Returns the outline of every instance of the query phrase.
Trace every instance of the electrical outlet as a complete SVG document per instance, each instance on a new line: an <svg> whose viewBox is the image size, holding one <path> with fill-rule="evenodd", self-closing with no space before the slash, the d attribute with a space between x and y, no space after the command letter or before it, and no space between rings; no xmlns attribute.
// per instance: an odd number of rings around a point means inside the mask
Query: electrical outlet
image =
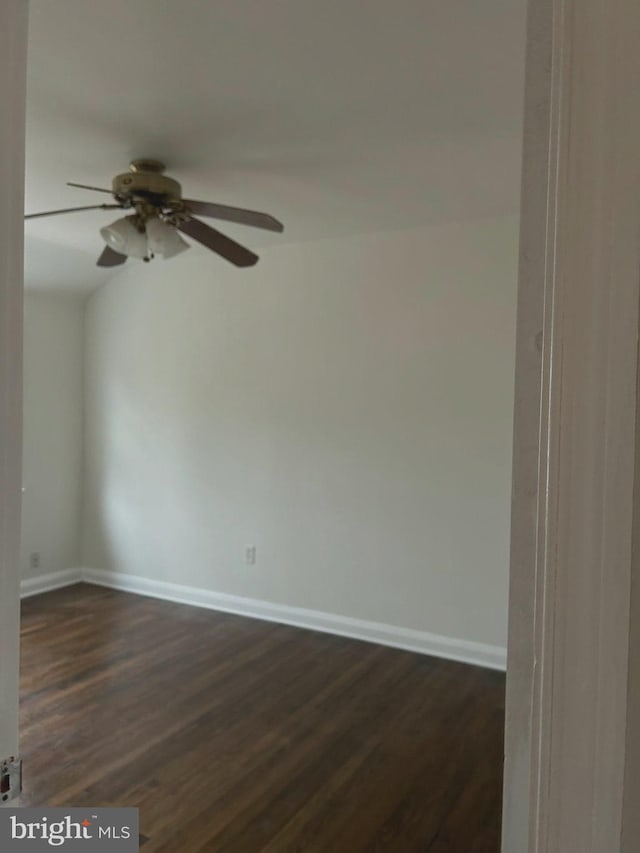
<svg viewBox="0 0 640 853"><path fill-rule="evenodd" d="M256 561L256 545L245 545L245 563L248 565L255 565Z"/></svg>
<svg viewBox="0 0 640 853"><path fill-rule="evenodd" d="M39 552L34 552L30 554L30 569L40 569L40 556Z"/></svg>

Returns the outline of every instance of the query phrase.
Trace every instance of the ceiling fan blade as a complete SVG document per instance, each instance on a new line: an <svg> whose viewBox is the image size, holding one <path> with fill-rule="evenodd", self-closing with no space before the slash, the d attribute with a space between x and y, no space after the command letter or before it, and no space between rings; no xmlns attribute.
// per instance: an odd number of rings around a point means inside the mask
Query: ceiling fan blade
<svg viewBox="0 0 640 853"><path fill-rule="evenodd" d="M67 186L84 189L113 194L111 189L107 189L71 182L67 182Z"/></svg>
<svg viewBox="0 0 640 853"><path fill-rule="evenodd" d="M189 211L196 214L224 220L254 227L261 228L281 233L284 229L283 224L269 214L245 209L212 203L186 199L182 201Z"/></svg>
<svg viewBox="0 0 640 853"><path fill-rule="evenodd" d="M54 215L64 214L83 210L102 209L124 209L124 206L119 204L104 204L100 205L95 205L76 207L31 214L25 214L24 219L30 219Z"/></svg>
<svg viewBox="0 0 640 853"><path fill-rule="evenodd" d="M220 255L238 267L246 267L254 265L258 261L258 256L228 237L195 218L178 223L178 229Z"/></svg>
<svg viewBox="0 0 640 853"><path fill-rule="evenodd" d="M108 246L106 245L97 262L97 266L106 267L114 267L122 264L127 260L127 256L115 251Z"/></svg>

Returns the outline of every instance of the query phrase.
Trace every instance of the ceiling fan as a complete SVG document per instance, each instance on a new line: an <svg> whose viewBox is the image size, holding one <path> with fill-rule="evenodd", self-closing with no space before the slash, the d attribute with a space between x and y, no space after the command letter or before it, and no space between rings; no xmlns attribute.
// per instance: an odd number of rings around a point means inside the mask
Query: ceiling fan
<svg viewBox="0 0 640 853"><path fill-rule="evenodd" d="M25 215L27 219L93 209L121 209L135 211L100 229L101 235L107 244L97 262L98 266L113 267L124 263L129 256L149 261L158 254L167 259L191 247L178 232L184 233L240 268L251 266L257 262L258 256L225 235L196 218L195 214L279 232L284 230L283 224L268 214L214 203L183 199L180 183L163 174L165 166L162 162L151 159L136 159L131 162L128 172L115 176L111 190L69 182L69 186L113 194L114 203L70 208Z"/></svg>

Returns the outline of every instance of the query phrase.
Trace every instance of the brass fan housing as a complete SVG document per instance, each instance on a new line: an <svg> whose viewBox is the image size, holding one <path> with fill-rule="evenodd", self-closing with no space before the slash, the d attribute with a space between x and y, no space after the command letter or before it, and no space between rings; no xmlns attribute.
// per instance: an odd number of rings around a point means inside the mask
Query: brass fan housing
<svg viewBox="0 0 640 853"><path fill-rule="evenodd" d="M117 175L112 181L112 191L118 201L134 204L138 201L147 202L159 207L167 206L172 208L181 198L181 185L175 180L164 175L165 165L159 161L148 159L139 159L131 162L129 172Z"/></svg>

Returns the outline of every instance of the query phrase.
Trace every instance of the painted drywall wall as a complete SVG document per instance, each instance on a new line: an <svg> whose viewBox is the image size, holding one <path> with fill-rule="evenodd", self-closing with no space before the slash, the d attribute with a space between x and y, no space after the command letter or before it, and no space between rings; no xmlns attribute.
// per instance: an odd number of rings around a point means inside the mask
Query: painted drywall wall
<svg viewBox="0 0 640 853"><path fill-rule="evenodd" d="M86 311L86 451L83 538L83 565L385 623L488 644L506 644L509 515L517 251L517 219L503 218L440 227L269 248L256 268L239 271L203 251L146 265L136 262L89 298ZM256 565L245 565L245 545L256 545Z"/></svg>
<svg viewBox="0 0 640 853"><path fill-rule="evenodd" d="M83 428L83 303L66 296L26 292L24 312L24 368L23 499L21 550L21 567L23 579L79 566L80 529L80 498L82 483ZM40 568L30 568L30 554L40 553Z"/></svg>

